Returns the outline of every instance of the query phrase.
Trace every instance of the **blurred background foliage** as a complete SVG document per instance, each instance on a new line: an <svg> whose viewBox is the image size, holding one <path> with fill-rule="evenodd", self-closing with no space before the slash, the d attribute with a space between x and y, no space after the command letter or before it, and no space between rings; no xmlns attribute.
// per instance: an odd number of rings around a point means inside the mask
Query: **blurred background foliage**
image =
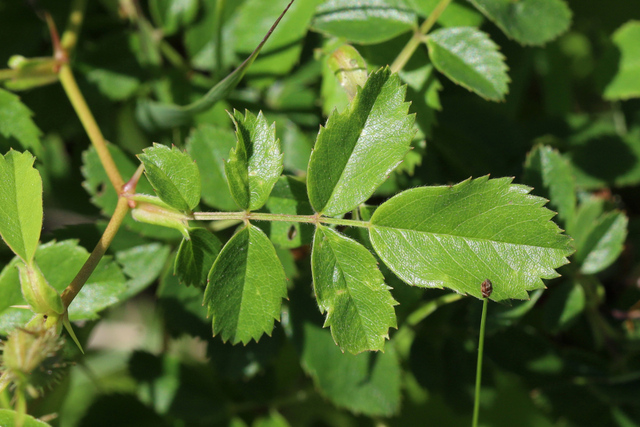
<svg viewBox="0 0 640 427"><path fill-rule="evenodd" d="M577 252L545 290L532 293L529 301L489 306L480 424L490 426L640 426L640 5L628 0L569 0L571 26L543 46L521 46L473 7L486 1L454 0L434 27L476 26L489 35L506 58L510 83L504 102L488 102L437 73L423 44L401 71L419 130L412 151L374 196L372 205L399 191L419 185L448 184L483 175L508 176L534 187L533 193L549 198L559 224L574 238ZM230 346L213 337L202 302L202 289L181 285L171 271L180 233L128 220L110 249L103 280L114 291L101 318L75 325L88 353L82 357L67 343L64 371L41 398L28 402L31 415L58 414L48 421L55 426L365 426L466 425L470 423L481 302L444 291L409 288L382 267L397 301L398 324L384 353L343 355L325 328L312 295L308 255L311 230L266 228L287 271L290 299L272 336L246 346ZM195 158L203 176L202 210L235 210L221 165L236 141L226 109L260 111L277 124L287 174L303 179L315 136L331 110L344 108L349 100L329 64L333 50L350 41L371 70L392 63L411 36L412 29L433 11L437 0L384 0L363 2L394 10L359 23L331 15L349 1L297 0L238 87L215 106L179 126L162 126L140 112L146 101L183 105L196 101L249 55L287 4L286 0L90 0L79 40L71 61L80 86L111 148L123 177L131 176L138 163L134 156L154 141L185 149ZM45 186L45 242L77 239L70 251L92 250L116 204L116 196L61 86L53 83L15 93L33 113L34 124L24 125L25 136L0 133L0 149L26 149L30 140L42 138L32 146ZM65 27L70 3L48 0L33 2L0 0L0 64L7 64L13 55L35 58L51 56L50 33L36 11L49 10L58 28ZM278 182L275 203L304 203L304 185L292 177ZM0 305L0 333L6 334L11 323L5 303ZM213 225L223 242L232 234L232 224ZM1 245L2 264L9 264L13 254ZM14 81L6 80L7 90L26 89ZM6 269L0 276L0 286L13 273ZM7 393L0 398L0 407L10 407Z"/></svg>

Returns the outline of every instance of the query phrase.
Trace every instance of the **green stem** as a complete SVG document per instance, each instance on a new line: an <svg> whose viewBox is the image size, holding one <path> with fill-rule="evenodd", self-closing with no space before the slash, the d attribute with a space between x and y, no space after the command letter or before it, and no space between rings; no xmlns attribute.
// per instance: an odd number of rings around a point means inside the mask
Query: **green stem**
<svg viewBox="0 0 640 427"><path fill-rule="evenodd" d="M226 4L226 0L217 0L216 5L216 13L215 17L216 23L216 30L214 36L215 56L214 60L213 75L216 80L218 76L220 76L223 71L223 61L222 44L223 40L222 31L224 17L224 13Z"/></svg>
<svg viewBox="0 0 640 427"><path fill-rule="evenodd" d="M294 222L318 224L316 223L339 225L366 228L370 228L370 223L364 221L345 219L325 217L317 215L295 215L277 214L253 212L196 212L192 214L193 220L246 220L269 221Z"/></svg>
<svg viewBox="0 0 640 427"><path fill-rule="evenodd" d="M72 51L76 46L79 32L83 22L86 5L86 0L75 0L72 4L67 26L61 38L61 46L68 52Z"/></svg>
<svg viewBox="0 0 640 427"><path fill-rule="evenodd" d="M61 66L59 73L59 79L82 124L90 139L108 176L111 183L119 195L122 191L124 182L108 149L107 144L83 96L78 87L68 62Z"/></svg>
<svg viewBox="0 0 640 427"><path fill-rule="evenodd" d="M482 363L484 346L484 342L486 319L487 312L488 298L484 298L481 319L479 342L478 350L476 378L475 391L474 404L473 419L472 426L477 427L478 423L479 411L482 370Z"/></svg>
<svg viewBox="0 0 640 427"><path fill-rule="evenodd" d="M428 33L452 0L441 0L439 2L429 16L415 33L394 61L391 67L391 72L398 72L402 70L420 44L424 41L424 36Z"/></svg>
<svg viewBox="0 0 640 427"><path fill-rule="evenodd" d="M95 269L113 240L129 209L129 202L127 198L120 196L115 210L101 238L91 254L76 276L64 291L61 297L65 308L68 308L71 303L80 291Z"/></svg>

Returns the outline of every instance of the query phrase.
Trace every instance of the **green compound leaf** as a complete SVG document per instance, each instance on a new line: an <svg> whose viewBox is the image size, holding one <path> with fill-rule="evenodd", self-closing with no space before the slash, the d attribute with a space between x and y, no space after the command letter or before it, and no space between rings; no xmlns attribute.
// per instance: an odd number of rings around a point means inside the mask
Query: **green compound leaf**
<svg viewBox="0 0 640 427"><path fill-rule="evenodd" d="M202 182L202 199L206 204L219 209L228 211L237 209L236 204L231 196L224 166L226 158L228 159L230 150L236 145L235 137L232 131L208 125L200 125L192 131L187 141L186 149L192 158L197 159L196 163L200 171Z"/></svg>
<svg viewBox="0 0 640 427"><path fill-rule="evenodd" d="M5 155L0 157L0 234L9 247L27 264L32 260L39 242L43 219L42 182L39 172L33 166L35 158L28 152L22 153L12 150Z"/></svg>
<svg viewBox="0 0 640 427"><path fill-rule="evenodd" d="M330 326L333 337L342 350L355 354L369 350L382 350L390 327L397 327L394 305L398 304L393 298L372 254L361 244L327 227L318 226L315 234L312 253L312 266L314 290L321 312L327 312L325 327Z"/></svg>
<svg viewBox="0 0 640 427"><path fill-rule="evenodd" d="M503 101L508 89L509 78L507 74L507 67L504 61L504 56L498 52L498 47L486 34L472 27L443 28L434 32L428 37L427 42L430 58L436 68L454 82L477 94L485 99L495 101Z"/></svg>
<svg viewBox="0 0 640 427"><path fill-rule="evenodd" d="M574 221L568 224L567 230L574 239L577 250L574 259L580 266L580 271L585 274L596 274L613 264L623 250L623 246L627 236L628 219L625 214L619 211L604 212L604 200L593 197L586 200L580 205Z"/></svg>
<svg viewBox="0 0 640 427"><path fill-rule="evenodd" d="M561 230L550 220L555 213L543 207L547 200L528 194L531 188L521 185L512 184L510 178L489 179L485 176L474 180L467 180L453 186L423 187L404 191L383 204L375 211L371 219L370 235L373 247L388 267L406 283L423 287L449 288L481 299L480 285L486 278L493 282L492 300L528 299L527 291L544 287L542 280L559 276L554 269L568 263L566 257L573 253L570 237L560 234Z"/></svg>
<svg viewBox="0 0 640 427"><path fill-rule="evenodd" d="M343 37L350 41L362 44L375 44L392 39L398 35L411 30L416 24L416 14L400 0L362 0L355 2L351 0L328 0L319 6L316 11L316 15L312 24L314 30L336 37Z"/></svg>
<svg viewBox="0 0 640 427"><path fill-rule="evenodd" d="M549 205L552 209L557 210L559 218L566 222L572 219L575 215L576 203L576 186L570 163L556 150L548 146L538 146L531 151L526 158L523 181L533 187L536 194L549 199Z"/></svg>
<svg viewBox="0 0 640 427"><path fill-rule="evenodd" d="M203 228L191 228L189 231L190 240L183 239L177 254L174 265L174 274L178 276L181 282L189 286L205 287L207 281L207 277L212 265L220 252L222 245L219 239L209 231Z"/></svg>
<svg viewBox="0 0 640 427"><path fill-rule="evenodd" d="M274 319L279 320L282 298L286 298L287 292L286 277L281 263L272 244L264 233L254 225L248 225L236 233L225 245L210 271L204 301L208 308L208 315L212 317L213 333L221 335L223 341L230 341L234 344L241 342L246 345L251 339L258 340L263 333L271 334L274 324Z"/></svg>
<svg viewBox="0 0 640 427"><path fill-rule="evenodd" d="M41 132L31 119L32 113L21 101L19 97L5 90L0 89L0 142L3 138L10 141L15 138L22 147L22 148L31 150L38 154L40 153L41 145L40 138Z"/></svg>
<svg viewBox="0 0 640 427"><path fill-rule="evenodd" d="M640 63L640 21L629 21L617 30L612 36L613 42L619 51L620 59L617 71L610 82L606 86L604 92L604 98L610 100L623 100L631 98L640 97Z"/></svg>
<svg viewBox="0 0 640 427"><path fill-rule="evenodd" d="M109 257L105 257L99 264L69 308L69 317L70 321L97 319L100 311L123 300L123 295L126 290L126 280L119 266ZM72 280L88 258L89 253L74 240L68 240L60 242L51 242L40 246L36 251L35 260L44 276L52 287L61 293ZM5 334L12 329L26 324L33 315L32 311L11 307L26 304L21 292L17 268L18 258L14 258L0 273L0 334Z"/></svg>
<svg viewBox="0 0 640 427"><path fill-rule="evenodd" d="M154 143L152 147L144 150L138 157L144 165L146 175L160 199L172 207L185 212L189 212L198 205L200 198L201 185L198 167L189 155L175 147L171 148L163 145Z"/></svg>
<svg viewBox="0 0 640 427"><path fill-rule="evenodd" d="M283 154L281 153L279 141L276 137L275 123L269 126L261 111L257 117L247 110L244 116L236 110L231 117L236 127L237 144L235 149L230 152L229 159L225 165L225 170L232 196L241 209L250 210L257 210L265 204L273 187L283 171Z"/></svg>
<svg viewBox="0 0 640 427"><path fill-rule="evenodd" d="M571 23L571 11L563 0L469 0L472 4L501 29L507 36L523 45L542 45L554 39L567 30Z"/></svg>
<svg viewBox="0 0 640 427"><path fill-rule="evenodd" d="M329 118L325 127L321 128L309 163L307 180L309 199L315 211L330 216L336 216L349 211L367 199L399 164L409 149L411 140L414 134L414 115L408 115L409 103L404 101L406 89L396 74L392 74L387 67L371 74L364 88L360 89L348 109L341 113L334 112Z"/></svg>
<svg viewBox="0 0 640 427"><path fill-rule="evenodd" d="M397 354L392 345L387 346L386 351L374 353L369 352L356 355L342 353L334 343L329 332L307 322L304 326L304 346L301 358L302 367L313 379L314 383L320 392L336 405L354 412L374 416L390 416L396 413L400 406L401 369Z"/></svg>

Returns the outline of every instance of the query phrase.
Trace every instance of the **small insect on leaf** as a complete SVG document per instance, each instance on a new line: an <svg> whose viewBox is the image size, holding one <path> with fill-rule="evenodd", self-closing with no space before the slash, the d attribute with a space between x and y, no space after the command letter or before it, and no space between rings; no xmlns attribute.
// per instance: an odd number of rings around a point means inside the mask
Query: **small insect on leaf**
<svg viewBox="0 0 640 427"><path fill-rule="evenodd" d="M482 282L481 287L481 291L483 298L489 298L491 294L493 289L492 286L492 282L488 279L486 279Z"/></svg>

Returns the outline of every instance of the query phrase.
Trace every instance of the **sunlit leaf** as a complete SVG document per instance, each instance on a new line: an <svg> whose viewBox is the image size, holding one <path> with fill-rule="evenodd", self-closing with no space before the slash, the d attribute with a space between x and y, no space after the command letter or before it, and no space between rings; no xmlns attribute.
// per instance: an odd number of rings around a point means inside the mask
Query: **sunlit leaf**
<svg viewBox="0 0 640 427"><path fill-rule="evenodd" d="M382 350L390 327L397 327L394 307L397 303L393 298L372 254L361 244L327 227L318 226L315 233L312 256L312 264L314 291L321 311L327 313L325 326L330 326L333 337L342 350L355 354L368 350Z"/></svg>
<svg viewBox="0 0 640 427"><path fill-rule="evenodd" d="M283 169L283 155L280 149L280 143L275 134L275 124L269 125L266 119L261 112L256 116L246 110L244 117L239 111L234 111L232 118L236 127L237 146L230 153L225 166L225 170L232 196L240 208L246 210L256 210L263 206Z"/></svg>
<svg viewBox="0 0 640 427"><path fill-rule="evenodd" d="M475 6L489 19L495 23L507 36L524 45L542 45L554 39L567 30L571 23L571 11L564 0L468 0Z"/></svg>
<svg viewBox="0 0 640 427"><path fill-rule="evenodd" d="M208 277L208 284L205 292L204 303L208 308L209 315L212 319L214 335L220 335L223 341L230 341L234 344L241 342L245 344L252 339L257 341L264 333L271 334L275 320L279 320L282 298L286 298L286 279L283 268L272 244L263 232L252 224L240 229L227 243L214 263Z"/></svg>
<svg viewBox="0 0 640 427"><path fill-rule="evenodd" d="M504 57L498 50L498 46L490 39L488 35L472 27L458 27L437 30L430 34L426 42L429 49L430 58L436 68L454 82L477 94L486 99L496 101L502 101L508 91L509 78L507 74L507 67L504 61Z"/></svg>
<svg viewBox="0 0 640 427"><path fill-rule="evenodd" d="M410 30L416 25L416 14L400 0L363 0L355 2L351 0L328 0L317 8L316 15L312 24L315 30L337 37L343 37L352 42L364 44L373 44L385 41Z"/></svg>
<svg viewBox="0 0 640 427"><path fill-rule="evenodd" d="M490 179L484 177L473 180L468 180L453 186L422 187L404 191L383 204L376 210L371 219L370 236L375 250L389 268L405 282L422 287L448 288L481 298L480 285L486 278L493 282L492 300L528 299L527 291L544 287L542 280L559 276L554 270L569 261L565 258L574 251L569 237L560 233L558 226L550 220L555 213L543 207L547 200L529 194L530 187L512 184L509 178Z"/></svg>
<svg viewBox="0 0 640 427"><path fill-rule="evenodd" d="M364 88L360 90L346 112L332 114L324 127L320 131L309 163L307 183L310 203L315 210L328 216L340 215L351 210L359 204L367 200L375 190L399 164L408 150L414 131L413 126L414 116L408 114L409 104L404 101L405 91L397 75L385 68L371 74Z"/></svg>
<svg viewBox="0 0 640 427"><path fill-rule="evenodd" d="M39 173L33 166L35 158L28 152L22 153L12 150L5 155L0 157L0 234L9 247L26 263L30 262L34 255L39 241L43 220L42 181Z"/></svg>
<svg viewBox="0 0 640 427"><path fill-rule="evenodd" d="M21 102L19 97L5 90L0 89L0 141L6 140L13 145L12 138L19 143L22 148L31 150L38 155L41 149L41 144L40 140L41 132L32 120L32 112Z"/></svg>
<svg viewBox="0 0 640 427"><path fill-rule="evenodd" d="M635 98L640 97L640 78L637 77L640 73L640 39L640 21L629 21L621 27L613 34L612 39L615 46L619 51L620 58L617 71L610 82L606 86L604 92L604 98L610 100Z"/></svg>
<svg viewBox="0 0 640 427"><path fill-rule="evenodd" d="M188 154L181 151L176 147L170 148L160 144L154 144L151 148L147 148L138 157L144 165L146 175L157 194L165 203L177 209L188 212L192 210L199 203L201 187L199 170L195 163Z"/></svg>

